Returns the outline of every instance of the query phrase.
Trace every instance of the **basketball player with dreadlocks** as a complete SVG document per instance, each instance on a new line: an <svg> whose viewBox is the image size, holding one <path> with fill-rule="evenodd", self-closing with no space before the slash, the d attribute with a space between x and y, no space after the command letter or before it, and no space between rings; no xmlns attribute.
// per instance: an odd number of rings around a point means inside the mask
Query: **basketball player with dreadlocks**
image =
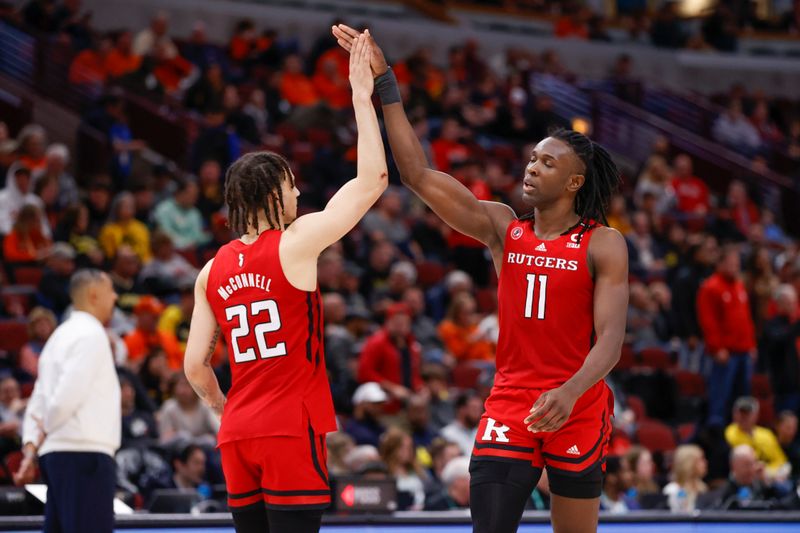
<svg viewBox="0 0 800 533"><path fill-rule="evenodd" d="M551 492L552 523L556 533L580 533L596 531L605 455L610 434L613 397L603 379L617 363L624 337L628 291L627 247L621 234L603 225L607 205L621 178L607 151L578 132L562 130L539 142L532 152L523 177L523 200L532 210L519 219L510 207L499 203L479 201L455 178L431 169L403 109L397 83L380 50L373 42L372 68L381 101L391 149L404 183L454 229L481 241L490 249L499 278L498 294L500 330L496 358L497 374L478 430L470 467L472 519L476 533L503 533L516 531L526 502L546 466ZM358 32L341 24L332 30L340 45L349 51Z"/></svg>
<svg viewBox="0 0 800 533"><path fill-rule="evenodd" d="M387 171L382 139L372 102L373 78L370 68L371 45L365 35L356 41L350 59L350 80L358 134L357 176L336 192L323 211L296 218L298 190L286 159L271 152L255 152L242 156L226 173L225 196L231 227L242 235L221 248L199 274L195 289L195 304L185 356L185 373L197 393L222 418L218 439L230 506L237 533L291 532L300 533L319 532L323 510L331 503L326 464L325 433L337 430L325 365L321 300L317 282L317 260L320 253L352 229L387 187ZM229 349L232 385L226 401L209 362L221 331Z"/></svg>

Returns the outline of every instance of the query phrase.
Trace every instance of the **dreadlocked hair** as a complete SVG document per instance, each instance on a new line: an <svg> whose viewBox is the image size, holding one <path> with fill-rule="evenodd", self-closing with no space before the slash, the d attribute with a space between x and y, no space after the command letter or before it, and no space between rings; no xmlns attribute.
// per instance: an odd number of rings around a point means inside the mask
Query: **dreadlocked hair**
<svg viewBox="0 0 800 533"><path fill-rule="evenodd" d="M247 233L248 225L258 229L258 212L263 210L271 229L280 229L280 214L284 214L284 205L281 184L284 179L289 179L294 187L294 179L288 163L281 155L267 151L247 153L233 163L226 172L224 198L229 210L229 227L241 235Z"/></svg>
<svg viewBox="0 0 800 533"><path fill-rule="evenodd" d="M578 190L575 201L575 211L580 217L578 224L583 226L577 240L580 240L585 232L591 228L588 223L591 219L608 225L606 214L609 207L610 200L621 184L621 179L619 171L608 152L601 146L579 132L561 128L550 132L549 136L568 144L585 165L584 175L585 179L583 186ZM534 216L534 211L520 218L524 220L532 220ZM566 231L572 231L573 227Z"/></svg>

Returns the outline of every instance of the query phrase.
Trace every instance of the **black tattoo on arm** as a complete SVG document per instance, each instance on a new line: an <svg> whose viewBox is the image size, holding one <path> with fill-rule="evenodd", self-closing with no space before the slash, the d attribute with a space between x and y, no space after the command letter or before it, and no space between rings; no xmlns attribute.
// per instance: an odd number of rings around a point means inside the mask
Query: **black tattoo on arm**
<svg viewBox="0 0 800 533"><path fill-rule="evenodd" d="M210 367L210 362L215 352L216 346L220 332L219 326L217 326L211 341L209 347L206 357L204 361L204 365Z"/></svg>

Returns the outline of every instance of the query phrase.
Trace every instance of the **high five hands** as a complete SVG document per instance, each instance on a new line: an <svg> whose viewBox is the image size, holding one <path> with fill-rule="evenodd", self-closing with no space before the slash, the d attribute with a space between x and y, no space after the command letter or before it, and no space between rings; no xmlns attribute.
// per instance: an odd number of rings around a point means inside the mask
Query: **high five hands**
<svg viewBox="0 0 800 533"><path fill-rule="evenodd" d="M356 30L344 24L341 24L332 26L332 32L337 41L340 46L351 54L351 69L354 52L354 48L360 35L366 36L366 41L370 45L369 62L372 72L373 77L377 77L387 72L388 65L382 51L375 42L368 29L362 35Z"/></svg>

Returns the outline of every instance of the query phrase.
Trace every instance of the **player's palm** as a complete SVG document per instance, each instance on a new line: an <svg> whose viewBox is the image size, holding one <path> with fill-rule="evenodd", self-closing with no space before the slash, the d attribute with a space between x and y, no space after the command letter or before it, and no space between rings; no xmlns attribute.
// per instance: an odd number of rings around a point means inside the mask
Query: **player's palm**
<svg viewBox="0 0 800 533"><path fill-rule="evenodd" d="M372 93L374 85L374 80L370 66L370 58L372 48L368 40L367 35L361 34L356 39L350 55L349 73L349 77L353 92L353 97L370 97Z"/></svg>
<svg viewBox="0 0 800 533"><path fill-rule="evenodd" d="M384 54L367 29L366 33L369 43L372 47L370 57L370 65L374 78L387 72L388 66ZM360 35L358 31L344 24L340 24L332 27L332 33L336 38L339 45L348 52L352 53L352 49L356 39Z"/></svg>

